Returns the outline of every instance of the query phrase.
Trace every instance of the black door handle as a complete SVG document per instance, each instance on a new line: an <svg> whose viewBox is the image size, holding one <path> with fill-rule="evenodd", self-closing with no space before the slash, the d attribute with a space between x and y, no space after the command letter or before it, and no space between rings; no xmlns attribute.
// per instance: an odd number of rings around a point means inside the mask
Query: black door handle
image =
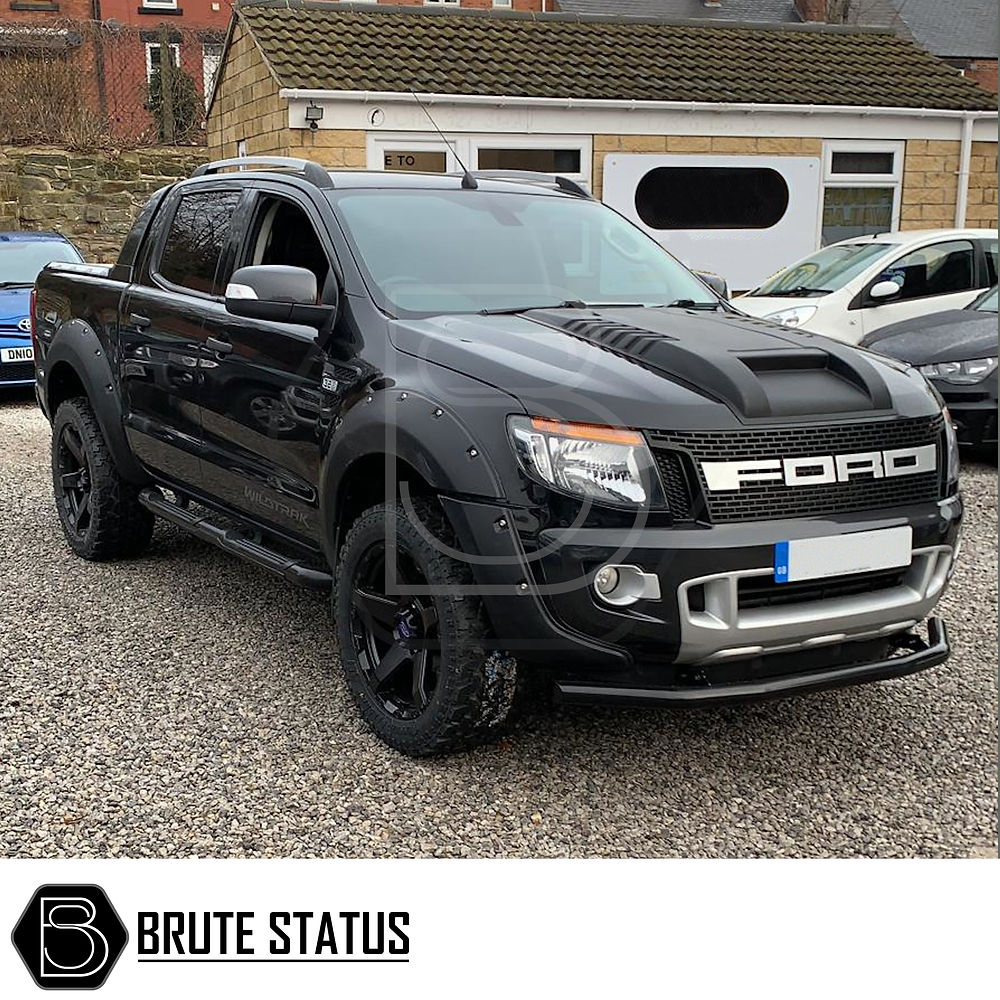
<svg viewBox="0 0 1000 1000"><path fill-rule="evenodd" d="M140 329L144 329L151 326L151 321L148 317L135 313L131 313L129 320L130 325Z"/></svg>
<svg viewBox="0 0 1000 1000"><path fill-rule="evenodd" d="M221 355L230 354L233 350L233 345L229 342L212 337L210 337L205 341L207 349L217 354Z"/></svg>

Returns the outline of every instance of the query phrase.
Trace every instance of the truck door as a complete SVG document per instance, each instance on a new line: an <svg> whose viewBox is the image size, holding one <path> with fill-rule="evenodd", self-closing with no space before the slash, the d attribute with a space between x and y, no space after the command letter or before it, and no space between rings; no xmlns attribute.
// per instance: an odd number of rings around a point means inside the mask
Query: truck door
<svg viewBox="0 0 1000 1000"><path fill-rule="evenodd" d="M126 394L126 431L134 453L147 468L169 481L199 489L202 485L199 455L201 447L200 393L205 341L224 330L227 316L218 281L223 249L227 244L231 222L244 196L243 189L224 184L179 188L159 210L133 281L122 298L119 326L122 376Z"/></svg>
<svg viewBox="0 0 1000 1000"><path fill-rule="evenodd" d="M222 350L207 350L201 392L204 477L209 494L282 532L315 544L319 538L318 508L320 392L324 360L315 329L299 325L246 319L227 315ZM307 268L316 274L321 293L336 278L322 237L323 224L314 206L294 188L277 182L257 182L243 231L235 234L227 275L240 266L280 263Z"/></svg>

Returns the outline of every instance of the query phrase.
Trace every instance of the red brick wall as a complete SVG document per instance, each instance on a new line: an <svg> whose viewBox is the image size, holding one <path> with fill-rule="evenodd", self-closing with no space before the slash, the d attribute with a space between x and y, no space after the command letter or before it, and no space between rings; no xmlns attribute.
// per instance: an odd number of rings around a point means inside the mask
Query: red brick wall
<svg viewBox="0 0 1000 1000"><path fill-rule="evenodd" d="M975 60L970 62L963 72L965 76L974 80L987 90L995 94L998 93L998 60Z"/></svg>
<svg viewBox="0 0 1000 1000"><path fill-rule="evenodd" d="M102 20L114 20L143 29L154 29L162 22L178 28L214 28L223 33L228 26L233 6L232 0L178 0L179 13L163 8L144 8L141 0L100 0Z"/></svg>
<svg viewBox="0 0 1000 1000"><path fill-rule="evenodd" d="M93 17L93 0L0 0L0 23L13 22L32 22L39 23L60 19L85 20Z"/></svg>

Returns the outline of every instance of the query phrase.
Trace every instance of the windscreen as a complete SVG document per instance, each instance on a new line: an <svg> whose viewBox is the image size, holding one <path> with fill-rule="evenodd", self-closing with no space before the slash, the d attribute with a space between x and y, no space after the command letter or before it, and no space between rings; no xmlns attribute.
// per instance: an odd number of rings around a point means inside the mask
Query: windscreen
<svg viewBox="0 0 1000 1000"><path fill-rule="evenodd" d="M81 262L81 256L70 244L55 240L33 242L20 240L0 241L0 287L27 286L33 285L38 274L46 264L54 261Z"/></svg>
<svg viewBox="0 0 1000 1000"><path fill-rule="evenodd" d="M823 295L840 289L867 268L871 263L884 256L893 248L892 244L866 242L830 246L822 249L804 260L783 270L749 294L756 296L798 296L809 297Z"/></svg>
<svg viewBox="0 0 1000 1000"><path fill-rule="evenodd" d="M998 313L998 289L995 285L990 292L982 297L975 303L974 307L977 311Z"/></svg>
<svg viewBox="0 0 1000 1000"><path fill-rule="evenodd" d="M546 195L457 190L386 190L334 194L339 216L371 289L383 308L394 316L416 316L557 306L563 303L669 305L681 299L713 308L719 302L706 287L654 241L601 203Z"/></svg>

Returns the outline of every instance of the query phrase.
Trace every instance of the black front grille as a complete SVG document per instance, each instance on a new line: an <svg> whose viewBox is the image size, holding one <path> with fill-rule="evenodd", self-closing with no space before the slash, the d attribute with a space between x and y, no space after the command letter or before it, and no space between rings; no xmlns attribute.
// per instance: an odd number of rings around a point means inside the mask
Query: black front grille
<svg viewBox="0 0 1000 1000"><path fill-rule="evenodd" d="M791 583L776 583L772 576L748 577L740 579L738 585L738 606L741 610L795 604L869 593L895 588L901 585L906 574L907 569L894 570Z"/></svg>
<svg viewBox="0 0 1000 1000"><path fill-rule="evenodd" d="M806 457L886 450L933 444L938 447L938 469L941 463L943 419L940 415L932 417L809 427L768 428L759 430L651 432L649 436L662 472L672 464L662 457L670 453L689 456L707 506L709 518L713 523L817 516L918 504L941 499L941 477L938 471L876 479L872 475L852 477L847 483L788 486L781 482L746 483L739 491L708 491L700 462ZM682 457L677 464L682 468L688 463Z"/></svg>
<svg viewBox="0 0 1000 1000"><path fill-rule="evenodd" d="M30 380L35 378L34 362L30 361L25 362L12 362L0 364L0 383Z"/></svg>
<svg viewBox="0 0 1000 1000"><path fill-rule="evenodd" d="M675 520L689 520L692 512L691 491L682 456L676 451L659 450L656 454L656 459L671 515Z"/></svg>

